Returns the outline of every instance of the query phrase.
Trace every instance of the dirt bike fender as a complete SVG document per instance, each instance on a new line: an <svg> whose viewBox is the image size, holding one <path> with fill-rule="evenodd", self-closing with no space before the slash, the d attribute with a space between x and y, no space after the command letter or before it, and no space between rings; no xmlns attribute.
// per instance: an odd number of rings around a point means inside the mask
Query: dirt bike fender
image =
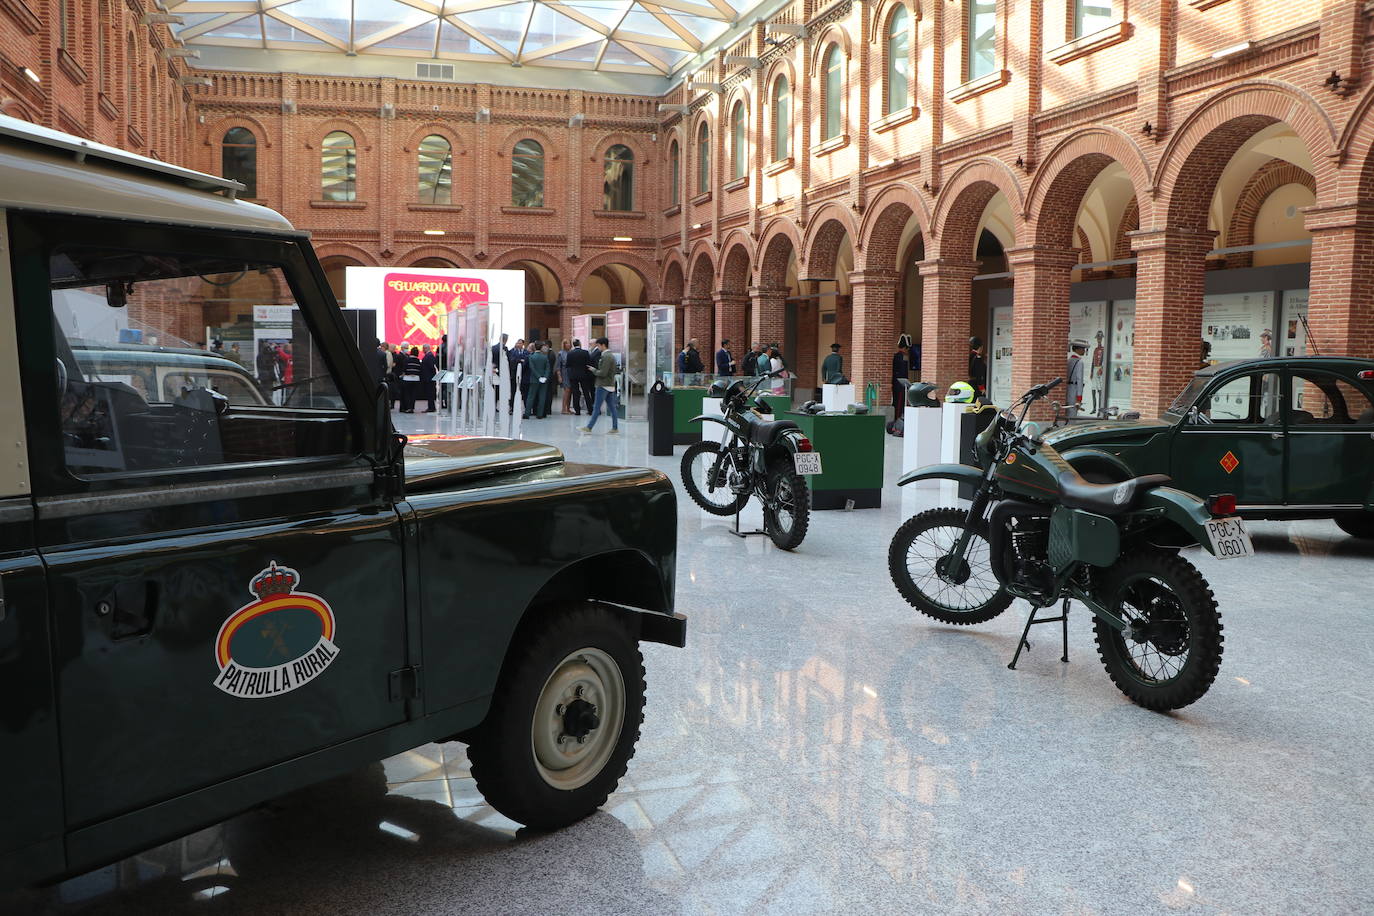
<svg viewBox="0 0 1374 916"><path fill-rule="evenodd" d="M1186 537L1201 545L1209 552L1214 552L1204 526L1212 517L1202 499L1185 491L1171 487L1160 487L1148 491L1140 499L1137 511L1145 511L1160 514L1167 520L1177 526Z"/></svg>
<svg viewBox="0 0 1374 916"><path fill-rule="evenodd" d="M693 418L688 422L695 422L700 421L717 423L723 426L728 426L721 417L713 415L699 415Z"/></svg>
<svg viewBox="0 0 1374 916"><path fill-rule="evenodd" d="M984 472L979 468L967 465L957 464L938 464L920 468L902 475L898 480L898 485L902 486L916 481L930 479L949 479L976 485L981 484Z"/></svg>
<svg viewBox="0 0 1374 916"><path fill-rule="evenodd" d="M1098 468L1109 469L1117 475L1120 480L1126 480L1138 475L1128 465L1115 455L1100 449L1092 448L1076 448L1060 454L1073 468L1081 473Z"/></svg>

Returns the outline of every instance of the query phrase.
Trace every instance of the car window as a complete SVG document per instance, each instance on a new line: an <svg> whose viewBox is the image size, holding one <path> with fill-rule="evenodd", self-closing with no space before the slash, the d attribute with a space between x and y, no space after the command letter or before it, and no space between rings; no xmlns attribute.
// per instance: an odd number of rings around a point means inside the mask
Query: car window
<svg viewBox="0 0 1374 916"><path fill-rule="evenodd" d="M1280 397L1279 376L1271 371L1236 377L1211 390L1197 402L1197 408L1204 418L1215 424L1249 424L1278 423L1280 419Z"/></svg>
<svg viewBox="0 0 1374 916"><path fill-rule="evenodd" d="M1305 370L1293 372L1289 423L1296 426L1310 425L1374 426L1374 406L1366 395L1351 383L1331 373Z"/></svg>
<svg viewBox="0 0 1374 916"><path fill-rule="evenodd" d="M279 265L249 262L222 255L180 255L109 246L59 245L48 258L57 355L60 421L68 469L80 476L352 454L351 425L340 394L298 309L284 270ZM240 363L205 349L206 328L231 328L253 356Z"/></svg>

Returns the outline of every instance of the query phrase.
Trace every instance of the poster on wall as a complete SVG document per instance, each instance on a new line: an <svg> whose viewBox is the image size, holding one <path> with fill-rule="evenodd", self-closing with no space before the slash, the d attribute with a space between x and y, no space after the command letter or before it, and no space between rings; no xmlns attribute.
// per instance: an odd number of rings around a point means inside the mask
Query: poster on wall
<svg viewBox="0 0 1374 916"><path fill-rule="evenodd" d="M1303 356L1307 354L1307 328L1305 322L1308 313L1309 289L1285 290L1281 294L1282 309L1280 326L1277 330L1275 345L1276 355L1291 356Z"/></svg>
<svg viewBox="0 0 1374 916"><path fill-rule="evenodd" d="M1005 405L1012 403L1012 344L1013 310L1009 304L992 308L988 348L988 397L994 404Z"/></svg>
<svg viewBox="0 0 1374 916"><path fill-rule="evenodd" d="M1110 358L1107 370L1107 406L1127 410L1131 405L1133 368L1134 326L1136 304L1134 300L1117 300L1113 304L1107 347Z"/></svg>
<svg viewBox="0 0 1374 916"><path fill-rule="evenodd" d="M1105 407L1106 381L1105 370L1107 301L1075 302L1070 304L1069 340L1079 339L1087 342L1087 350L1083 358L1083 399L1080 414L1096 414ZM1069 349L1066 345L1066 381L1068 377L1067 356Z"/></svg>
<svg viewBox="0 0 1374 916"><path fill-rule="evenodd" d="M1211 343L1210 359L1213 363L1233 360L1275 355L1272 326L1273 318L1273 294L1269 292L1246 293L1218 294L1206 296L1203 301L1202 339Z"/></svg>
<svg viewBox="0 0 1374 916"><path fill-rule="evenodd" d="M345 272L347 308L375 308L380 316L379 331L382 341L405 346L440 346L451 312L463 313L469 305L479 302L500 304L500 331L509 334L511 342L524 336L525 312L525 276L524 271L406 268L349 267Z"/></svg>

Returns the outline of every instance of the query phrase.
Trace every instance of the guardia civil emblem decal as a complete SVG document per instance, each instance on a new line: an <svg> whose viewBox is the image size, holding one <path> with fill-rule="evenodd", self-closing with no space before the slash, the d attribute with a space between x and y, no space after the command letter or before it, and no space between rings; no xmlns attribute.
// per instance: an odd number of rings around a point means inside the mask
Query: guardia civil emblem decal
<svg viewBox="0 0 1374 916"><path fill-rule="evenodd" d="M234 612L222 625L214 643L219 672L214 685L234 697L252 699L277 696L299 688L324 672L340 653L335 643L335 617L328 603L319 596L295 590L301 578L297 572L274 562L252 579L249 588L257 599Z"/></svg>

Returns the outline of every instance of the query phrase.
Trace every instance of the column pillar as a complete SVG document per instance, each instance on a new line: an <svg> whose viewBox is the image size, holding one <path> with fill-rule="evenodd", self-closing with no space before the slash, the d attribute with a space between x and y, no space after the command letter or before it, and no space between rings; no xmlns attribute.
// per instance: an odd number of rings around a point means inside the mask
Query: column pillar
<svg viewBox="0 0 1374 916"><path fill-rule="evenodd" d="M1308 321L1310 330L1306 353L1338 354L1364 358L1374 356L1374 315L1369 306L1374 294L1374 203L1359 201L1324 207L1312 207L1305 210L1305 225L1313 235L1310 265L1310 291Z"/></svg>
<svg viewBox="0 0 1374 916"><path fill-rule="evenodd" d="M744 341L749 331L746 320L746 316L750 298L745 294L721 291L716 294L714 305L714 318L715 336L709 343L701 342L709 349L711 364L710 368L714 371L714 354L719 349L721 339L728 338L731 342L731 350L738 368L751 341Z"/></svg>
<svg viewBox="0 0 1374 916"><path fill-rule="evenodd" d="M848 377L856 387L856 398L861 397L869 382L876 383L879 393L878 404L890 404L892 400L892 360L897 339L896 302L900 274L896 270L869 269L848 273L852 294L851 346L845 356Z"/></svg>
<svg viewBox="0 0 1374 916"><path fill-rule="evenodd" d="M747 291L753 300L752 318L748 332L747 347L757 342L766 346L775 342L781 343L784 339L785 327L785 307L788 290L784 288L772 288L752 287ZM786 354L789 360L793 358L793 354Z"/></svg>
<svg viewBox="0 0 1374 916"><path fill-rule="evenodd" d="M560 302L558 307L561 332L561 336L570 340L572 339L573 319L581 314L582 308L582 302L564 297ZM584 347L589 347L589 342L584 340L582 343Z"/></svg>
<svg viewBox="0 0 1374 916"><path fill-rule="evenodd" d="M922 378L943 390L956 381L966 380L968 371L972 279L978 269L977 263L936 258L917 263L923 284L922 307ZM939 389L935 394L942 398L945 392Z"/></svg>
<svg viewBox="0 0 1374 916"><path fill-rule="evenodd" d="M683 345L693 338L697 339L699 349L703 350L703 362L712 351L703 349L709 347L712 334L713 302L708 298L683 298L684 316Z"/></svg>
<svg viewBox="0 0 1374 916"><path fill-rule="evenodd" d="M1007 250L1006 254L1013 273L1012 398L1016 398L1033 386L1065 375L1067 365L1071 268L1078 260L1078 251L1048 246L1029 246ZM1053 415L1048 405L1053 401L1065 402L1067 377L1064 384L1031 410L1036 419L1045 419Z"/></svg>
<svg viewBox="0 0 1374 916"><path fill-rule="evenodd" d="M1131 406L1147 416L1162 413L1190 379L1198 364L1205 276L1205 255L1213 247L1216 232L1168 228L1132 231L1129 235L1136 258L1136 301Z"/></svg>

